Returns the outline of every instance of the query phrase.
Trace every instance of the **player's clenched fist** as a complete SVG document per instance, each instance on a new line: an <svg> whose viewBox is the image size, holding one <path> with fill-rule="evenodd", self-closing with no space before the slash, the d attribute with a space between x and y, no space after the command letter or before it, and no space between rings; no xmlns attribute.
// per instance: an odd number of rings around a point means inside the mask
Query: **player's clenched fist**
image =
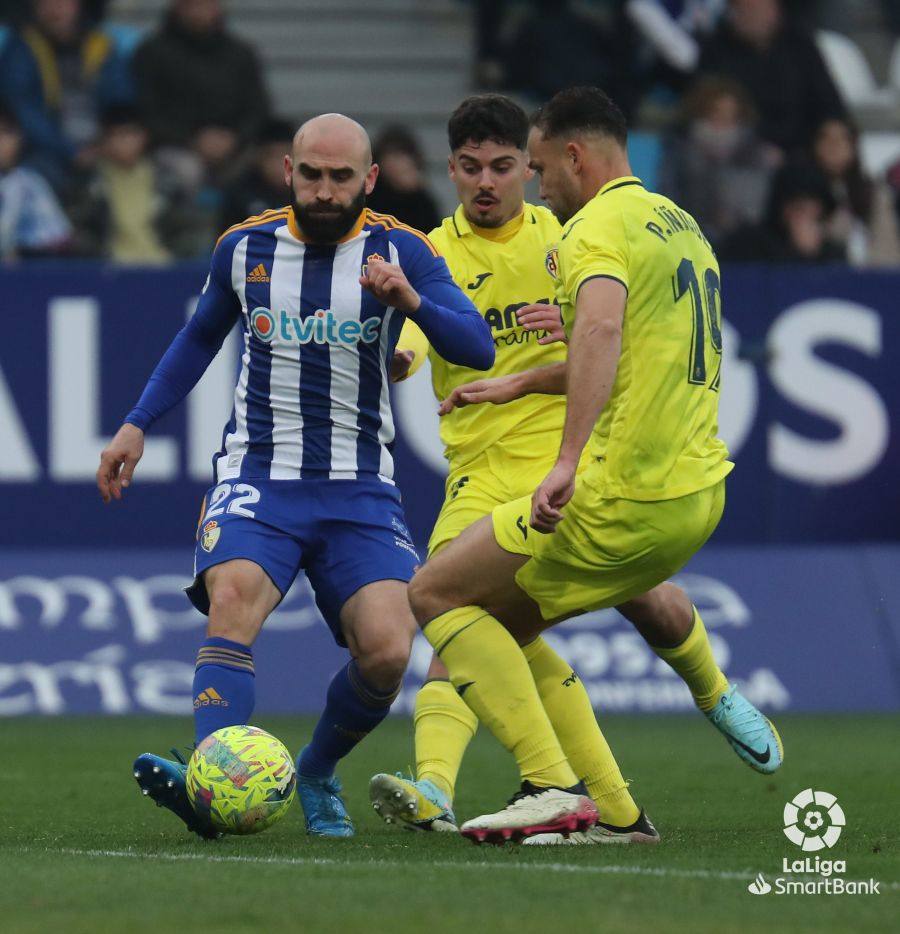
<svg viewBox="0 0 900 934"><path fill-rule="evenodd" d="M413 289L400 266L379 260L369 259L367 263L367 273L359 279L360 284L369 291L383 304L397 308L401 312L412 314L417 311L421 303L420 295Z"/></svg>
<svg viewBox="0 0 900 934"><path fill-rule="evenodd" d="M564 463L557 462L533 495L530 526L541 532L548 533L554 532L558 523L563 519L562 509L573 496L575 488L575 468Z"/></svg>
<svg viewBox="0 0 900 934"><path fill-rule="evenodd" d="M121 499L123 489L129 486L136 466L142 456L144 447L144 431L127 422L119 430L115 436L101 454L100 465L96 474L97 485L104 502L109 503L112 498Z"/></svg>

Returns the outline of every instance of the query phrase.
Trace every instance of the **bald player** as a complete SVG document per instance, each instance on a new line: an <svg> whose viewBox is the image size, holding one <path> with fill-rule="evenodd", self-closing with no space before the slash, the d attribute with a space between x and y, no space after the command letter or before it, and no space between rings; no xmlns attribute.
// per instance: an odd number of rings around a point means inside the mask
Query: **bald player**
<svg viewBox="0 0 900 934"><path fill-rule="evenodd" d="M297 132L284 169L292 203L236 224L219 238L195 314L170 345L122 427L102 454L96 480L104 502L121 499L142 456L145 431L192 390L237 321L243 330L243 352L231 418L213 460L214 480L203 502L197 530L191 602L208 617L207 636L198 650L194 682L195 742L201 745L216 729L251 722L254 703L253 642L302 567L337 643L348 648L352 659L331 681L322 717L297 761L297 786L310 834L346 838L354 833L335 775L336 763L384 719L400 687L415 627L405 589L419 561L405 522L390 451L394 433L389 393L389 366L404 320L415 319L437 353L452 363L484 370L493 364L494 350L488 325L458 287L426 235L364 207L378 175L365 129L345 116L330 113L308 121ZM206 837L217 835L208 817L194 812L187 797L185 764L145 753L136 760L133 772L143 793L178 815L192 831Z"/></svg>

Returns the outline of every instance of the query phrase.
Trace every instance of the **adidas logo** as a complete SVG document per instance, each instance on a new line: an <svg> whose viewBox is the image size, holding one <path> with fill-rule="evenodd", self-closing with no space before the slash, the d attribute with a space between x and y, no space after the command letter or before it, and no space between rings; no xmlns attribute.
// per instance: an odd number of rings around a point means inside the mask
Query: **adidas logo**
<svg viewBox="0 0 900 934"><path fill-rule="evenodd" d="M214 688L210 687L200 692L194 700L193 704L194 708L199 708L202 706L219 706L228 707L229 705Z"/></svg>
<svg viewBox="0 0 900 934"><path fill-rule="evenodd" d="M248 275L246 281L249 283L270 283L270 277L262 263L259 263Z"/></svg>

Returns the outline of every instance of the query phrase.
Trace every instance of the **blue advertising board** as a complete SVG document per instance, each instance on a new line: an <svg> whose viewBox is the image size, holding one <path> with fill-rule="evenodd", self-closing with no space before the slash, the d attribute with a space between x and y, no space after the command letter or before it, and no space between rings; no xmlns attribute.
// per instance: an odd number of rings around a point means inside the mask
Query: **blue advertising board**
<svg viewBox="0 0 900 934"><path fill-rule="evenodd" d="M155 270L115 270L104 266L59 264L0 269L7 334L0 351L0 715L75 712L188 711L193 661L204 623L179 592L188 579L196 518L231 403L237 355L235 334L187 401L154 426L133 484L124 502L102 506L93 483L100 449L134 402L156 361L191 312L207 271L199 264ZM900 468L900 319L894 297L900 290L900 274L746 267L725 269L725 357L720 426L736 460L721 528L681 578L702 610L720 660L755 700L772 710L887 710L900 706L900 496L897 479ZM688 691L613 610L566 623L548 636L580 672L597 707L612 711L688 710ZM261 711L316 710L341 659L302 579L267 625L256 649ZM397 477L414 539L423 546L443 497L444 468L427 368L395 389ZM431 657L428 645L418 640L398 710L408 710Z"/></svg>
<svg viewBox="0 0 900 934"><path fill-rule="evenodd" d="M235 376L236 340L231 340L187 401L154 426L127 502L103 508L92 486L99 451L136 399L149 373L191 310L205 278L205 267L192 265L156 270L118 270L103 266L55 264L0 270L7 339L0 346L0 490L4 514L0 547L172 547L188 542L230 407ZM900 274L807 269L742 267L724 270L725 357L720 425L737 465L729 481L729 502L716 542L804 542L900 540L900 429L900 320L895 297L900 291ZM443 494L443 461L426 370L395 390L397 472L413 533L420 546L425 540Z"/></svg>
<svg viewBox="0 0 900 934"><path fill-rule="evenodd" d="M205 621L180 591L190 582L191 549L174 550L4 552L0 559L0 716L75 713L189 713L195 654L203 637ZM900 709L900 545L874 547L714 546L703 550L678 578L703 615L718 662L754 702L771 711L864 711ZM581 676L596 708L604 712L682 712L693 708L687 688L620 615L611 609L572 620L545 635ZM321 709L329 679L346 660L318 613L302 578L267 623L254 648L259 712L313 712ZM431 660L431 647L418 635L396 712L410 712Z"/></svg>

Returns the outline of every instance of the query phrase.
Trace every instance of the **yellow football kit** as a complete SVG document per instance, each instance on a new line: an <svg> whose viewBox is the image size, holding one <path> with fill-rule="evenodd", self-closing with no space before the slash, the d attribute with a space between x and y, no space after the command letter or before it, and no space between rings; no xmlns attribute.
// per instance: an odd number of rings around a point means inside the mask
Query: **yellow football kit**
<svg viewBox="0 0 900 934"><path fill-rule="evenodd" d="M627 291L620 360L611 395L595 426L588 447L591 459L555 533L544 535L528 527L530 495L493 510L494 531L499 544L507 550L532 558L518 572L516 581L539 604L545 620L618 604L649 590L679 570L715 529L724 507L724 478L732 468L724 443L716 436L721 360L721 291L717 260L695 221L667 198L646 191L637 178L629 177L612 180L568 222L546 264L557 274L557 296L567 331L571 334L578 291L592 277L608 277L623 283Z"/></svg>
<svg viewBox="0 0 900 934"><path fill-rule="evenodd" d="M464 289L491 327L496 349L496 361L489 374L451 364L431 351L422 332L408 319L397 348L416 350L414 368L428 353L435 396L442 401L458 386L481 378L506 375L565 361L567 348L561 343L538 345L539 332L526 330L517 323L516 310L528 304L553 302L555 284L543 260L559 239L560 225L547 209L525 203L523 212L500 229L472 228L461 206L428 236L446 260L455 281ZM430 556L498 505L533 492L552 467L557 453L565 414L565 396L531 394L503 405L482 404L456 408L441 419L441 435L449 465L445 500L429 541Z"/></svg>
<svg viewBox="0 0 900 934"><path fill-rule="evenodd" d="M523 213L499 229L472 228L461 207L429 236L446 260L454 279L469 295L491 327L496 347L496 362L489 375L450 364L429 350L427 340L418 328L407 320L397 348L416 350L413 369L429 354L434 392L438 399L444 399L458 386L479 379L515 373L565 361L565 344L538 345L539 332L530 332L519 326L514 313L525 304L553 302L554 282L544 259L559 239L560 225L548 210L525 203ZM550 470L557 455L565 414L565 396L531 394L503 405L480 404L454 409L441 419L441 435L449 465L445 500L429 543L429 557L499 505L521 496L528 498ZM535 709L524 706L518 715L530 723L533 716L550 723L569 760L610 822L626 827L640 814L593 713L589 697L569 665L540 637L521 650L513 646L514 655L541 699ZM463 753L477 726L475 716L451 683L437 679L426 682L417 696L415 713L417 777L437 784L451 799ZM539 774L546 754L540 742L523 751ZM491 652L493 633L478 641L472 649L480 655Z"/></svg>

